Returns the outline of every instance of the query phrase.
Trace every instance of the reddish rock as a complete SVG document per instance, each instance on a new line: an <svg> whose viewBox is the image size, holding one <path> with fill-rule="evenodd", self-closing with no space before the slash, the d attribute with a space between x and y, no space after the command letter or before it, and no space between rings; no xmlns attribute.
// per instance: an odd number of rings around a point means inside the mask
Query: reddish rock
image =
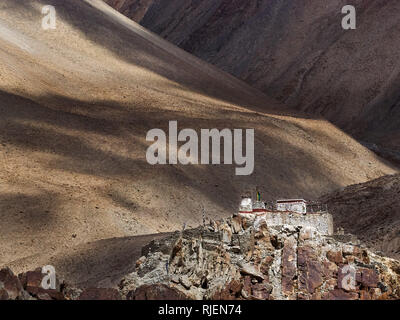
<svg viewBox="0 0 400 320"><path fill-rule="evenodd" d="M387 292L384 293L382 293L378 296L377 297L376 299L379 300L393 300L393 299L397 300L399 299L392 296Z"/></svg>
<svg viewBox="0 0 400 320"><path fill-rule="evenodd" d="M23 294L23 288L17 276L14 275L12 271L8 268L7 268L0 270L0 288L2 288L2 292L0 292L2 299L7 299L14 300L22 296Z"/></svg>
<svg viewBox="0 0 400 320"><path fill-rule="evenodd" d="M323 300L322 293L318 292L314 293L312 296L312 300Z"/></svg>
<svg viewBox="0 0 400 320"><path fill-rule="evenodd" d="M378 275L375 270L371 269L363 268L361 270L361 277L360 281L363 286L372 288L376 288L378 285L379 279Z"/></svg>
<svg viewBox="0 0 400 320"><path fill-rule="evenodd" d="M272 264L273 260L274 260L272 256L267 256L261 261L260 266L260 270L264 275L266 278L268 275L270 267Z"/></svg>
<svg viewBox="0 0 400 320"><path fill-rule="evenodd" d="M24 288L29 287L41 287L42 285L42 281L45 274L42 273L42 269L38 268L33 271L29 271L24 273L19 274L18 277L21 282L21 283Z"/></svg>
<svg viewBox="0 0 400 320"><path fill-rule="evenodd" d="M233 294L237 294L240 293L241 289L242 289L242 285L239 280L232 280L229 285L229 289Z"/></svg>
<svg viewBox="0 0 400 320"><path fill-rule="evenodd" d="M327 279L326 281L333 278L337 278L338 268L338 267L335 263L328 261L324 261L322 265L323 265L323 274L325 279Z"/></svg>
<svg viewBox="0 0 400 320"><path fill-rule="evenodd" d="M289 295L293 294L295 286L295 279L297 271L296 241L286 240L284 244L282 255L282 290L284 294Z"/></svg>
<svg viewBox="0 0 400 320"><path fill-rule="evenodd" d="M356 246L354 246L353 249L353 256L357 257L355 258L363 259L363 251L365 251L360 248Z"/></svg>
<svg viewBox="0 0 400 320"><path fill-rule="evenodd" d="M323 276L322 278L323 271L321 263L318 260L312 248L308 246L298 247L298 260L297 258L298 266L298 273L299 271L298 280L298 285L299 289L307 292L311 294L315 292L316 289L322 285L323 281Z"/></svg>
<svg viewBox="0 0 400 320"><path fill-rule="evenodd" d="M381 290L378 288L371 288L369 292L371 296L371 299L374 300L383 299Z"/></svg>
<svg viewBox="0 0 400 320"><path fill-rule="evenodd" d="M24 289L31 295L36 298L40 300L65 300L64 295L60 291L60 287L57 280L56 281L57 284L56 289L44 289L42 286L42 281L46 274L43 274L41 268L37 268L37 269L23 273L19 274L18 277Z"/></svg>
<svg viewBox="0 0 400 320"><path fill-rule="evenodd" d="M355 267L352 272L348 265L343 265L338 269L337 287L346 291L356 291L358 290L357 281L357 273Z"/></svg>
<svg viewBox="0 0 400 320"><path fill-rule="evenodd" d="M258 230L256 231L254 236L255 238L259 243L264 242L267 244L267 247L272 248L271 242L270 240L270 236L267 224L266 225L265 221L262 221L260 225L258 225Z"/></svg>
<svg viewBox="0 0 400 320"><path fill-rule="evenodd" d="M361 258L364 264L370 264L370 258L367 251L364 249L363 248L361 256L363 257Z"/></svg>
<svg viewBox="0 0 400 320"><path fill-rule="evenodd" d="M359 297L357 293L353 292L347 292L341 289L337 289L330 291L328 297L329 300L358 300Z"/></svg>
<svg viewBox="0 0 400 320"><path fill-rule="evenodd" d="M239 280L232 280L224 289L215 293L211 298L211 300L235 300L240 298L240 294L242 287L242 285Z"/></svg>
<svg viewBox="0 0 400 320"><path fill-rule="evenodd" d="M361 290L360 293L360 300L371 300L371 296L369 292L364 290Z"/></svg>
<svg viewBox="0 0 400 320"><path fill-rule="evenodd" d="M63 287L62 292L66 300L78 300L83 290L79 289L80 288L73 287L67 284L64 284L64 289Z"/></svg>
<svg viewBox="0 0 400 320"><path fill-rule="evenodd" d="M359 283L360 285L361 281L361 276L362 278L361 273L361 272L359 269L356 274L356 279L357 283Z"/></svg>
<svg viewBox="0 0 400 320"><path fill-rule="evenodd" d="M40 300L65 300L65 298L63 294L57 290L48 289L44 289L41 287L36 287L26 286L26 291L34 297L35 297Z"/></svg>
<svg viewBox="0 0 400 320"><path fill-rule="evenodd" d="M9 296L7 291L4 289L0 289L0 301L3 300L9 300Z"/></svg>
<svg viewBox="0 0 400 320"><path fill-rule="evenodd" d="M325 288L328 290L332 290L337 287L337 278L329 278L331 279L327 279L325 283Z"/></svg>
<svg viewBox="0 0 400 320"><path fill-rule="evenodd" d="M46 293L38 293L36 296L38 300L53 300L51 296L50 298L50 295Z"/></svg>
<svg viewBox="0 0 400 320"><path fill-rule="evenodd" d="M252 285L251 281L251 277L249 276L245 276L244 278L243 287L241 291L244 298L249 298L251 295L251 285Z"/></svg>
<svg viewBox="0 0 400 320"><path fill-rule="evenodd" d="M345 259L344 263L347 264L354 264L356 260L356 257L352 255L347 255L345 258Z"/></svg>
<svg viewBox="0 0 400 320"><path fill-rule="evenodd" d="M309 300L313 297L308 294L309 293L300 292L297 295L297 300Z"/></svg>
<svg viewBox="0 0 400 320"><path fill-rule="evenodd" d="M215 293L213 297L210 299L215 300L235 300L238 298L230 292L228 288L226 288L220 291Z"/></svg>
<svg viewBox="0 0 400 320"><path fill-rule="evenodd" d="M183 293L176 289L168 286L164 284L155 284L153 285L144 285L138 288L134 291L130 291L127 296L127 300L189 300Z"/></svg>
<svg viewBox="0 0 400 320"><path fill-rule="evenodd" d="M343 263L343 259L342 252L340 251L328 251L326 254L327 259L332 262L338 265L342 263Z"/></svg>
<svg viewBox="0 0 400 320"><path fill-rule="evenodd" d="M273 288L272 287L269 283L265 282L261 283L259 283L253 284L251 288L252 294L252 298L258 300L268 300Z"/></svg>
<svg viewBox="0 0 400 320"><path fill-rule="evenodd" d="M212 300L235 300L235 296L231 295L231 294L228 288L226 288L216 293L215 294L212 298Z"/></svg>
<svg viewBox="0 0 400 320"><path fill-rule="evenodd" d="M219 299L215 299L217 300L221 300L225 301L230 300L234 300L237 298L228 291L230 290L225 290L223 291L222 291Z"/></svg>

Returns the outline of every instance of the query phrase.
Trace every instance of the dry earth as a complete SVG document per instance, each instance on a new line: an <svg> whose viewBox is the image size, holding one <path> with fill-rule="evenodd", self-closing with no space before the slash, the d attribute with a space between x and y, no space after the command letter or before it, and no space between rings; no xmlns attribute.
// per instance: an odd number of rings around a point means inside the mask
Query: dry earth
<svg viewBox="0 0 400 320"><path fill-rule="evenodd" d="M163 233L145 235L115 238L100 240L79 245L53 253L40 253L17 260L6 265L16 274L30 270L34 270L38 267L49 265L55 266L57 277L69 284L81 288L106 288L117 287L123 276L133 272L137 261L141 256L142 248L150 242L167 236L169 234Z"/></svg>

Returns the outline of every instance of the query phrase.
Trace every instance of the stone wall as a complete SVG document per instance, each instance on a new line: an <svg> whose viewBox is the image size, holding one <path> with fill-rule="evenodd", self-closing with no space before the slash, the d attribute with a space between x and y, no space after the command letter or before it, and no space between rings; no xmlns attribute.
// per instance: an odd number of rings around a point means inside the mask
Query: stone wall
<svg viewBox="0 0 400 320"><path fill-rule="evenodd" d="M288 225L306 227L315 229L322 235L333 235L333 219L331 214L327 213L322 213L302 214L290 212L266 212L261 215L257 216L256 220L260 219L265 220L268 226L277 226Z"/></svg>

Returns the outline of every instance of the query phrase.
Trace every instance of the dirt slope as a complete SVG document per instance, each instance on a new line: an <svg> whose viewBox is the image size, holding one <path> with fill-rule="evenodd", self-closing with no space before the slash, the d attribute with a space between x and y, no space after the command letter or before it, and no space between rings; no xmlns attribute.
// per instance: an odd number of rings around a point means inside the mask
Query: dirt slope
<svg viewBox="0 0 400 320"><path fill-rule="evenodd" d="M79 1L72 0L20 1L7 0L0 2L0 265L39 253L52 254L90 241L180 229L185 222L189 228L201 222L201 207L205 207L207 215L212 218L230 215L237 206L242 192L259 185L265 198L302 196L312 198L347 185L366 181L396 171L344 133L323 120L280 114L273 110L282 108L259 92L240 81L195 58L147 31L101 2L93 0ZM178 120L179 128L255 128L255 173L247 178L234 176L234 166L151 166L146 162L145 153L150 143L145 141L147 131L154 128L168 129L168 120ZM43 4L53 4L57 11L57 29L44 31L41 26Z"/></svg>
<svg viewBox="0 0 400 320"><path fill-rule="evenodd" d="M399 94L400 78L400 63L398 57L400 42L398 35L400 28L400 1L358 0L350 2L357 8L357 30L346 31L341 28L341 8L349 2L344 0L323 1L217 0L187 1L175 0L166 1L158 0L106 0L111 4L146 27L188 51L244 80L294 108L304 110L313 114L321 114L362 141L377 144L373 148L381 155L400 162L400 98Z"/></svg>
<svg viewBox="0 0 400 320"><path fill-rule="evenodd" d="M400 258L400 175L393 175L384 177L362 184L358 184L330 194L321 198L323 202L328 203L329 210L333 215L336 226L344 227L346 231L350 232L358 236L359 239L372 248L382 252L386 255L398 259Z"/></svg>
<svg viewBox="0 0 400 320"><path fill-rule="evenodd" d="M167 236L169 234L163 233L106 239L82 244L52 253L37 254L13 261L6 265L17 274L41 267L49 264L54 266L58 277L71 285L83 288L106 287L117 287L123 276L133 271L137 261L141 256L143 247L153 240L159 239Z"/></svg>

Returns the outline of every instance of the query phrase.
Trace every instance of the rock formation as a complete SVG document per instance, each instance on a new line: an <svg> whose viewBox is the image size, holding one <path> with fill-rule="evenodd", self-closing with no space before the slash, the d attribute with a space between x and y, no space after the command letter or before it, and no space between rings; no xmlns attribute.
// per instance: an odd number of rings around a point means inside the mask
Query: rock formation
<svg viewBox="0 0 400 320"><path fill-rule="evenodd" d="M330 300L343 299L396 299L400 297L400 262L379 256L357 245L337 241L334 236L323 236L311 228L304 228L287 225L270 227L263 223L258 223L254 228L254 220L238 217L213 223L209 226L176 233L163 240L153 241L143 249L143 255L137 262L136 271L125 277L121 283L120 288L123 295L129 297L145 297L147 292L155 299L154 292L163 286L162 298L169 289L171 296L182 295L189 299L272 299L326 299ZM350 267L354 270L354 285L348 285Z"/></svg>
<svg viewBox="0 0 400 320"><path fill-rule="evenodd" d="M142 248L142 257L137 260L134 272L125 276L118 288L74 288L62 281L57 281L56 290L46 290L40 287L43 276L40 269L15 276L10 269L0 270L0 299L39 300L179 300L187 299L206 300L230 300L234 299L275 300L311 299L320 300L353 300L400 299L400 261L383 257L355 244L337 241L334 236L323 236L313 228L287 225L269 227L262 219L256 223L253 219L238 216L214 222L209 225L168 235L166 238L154 240Z"/></svg>

